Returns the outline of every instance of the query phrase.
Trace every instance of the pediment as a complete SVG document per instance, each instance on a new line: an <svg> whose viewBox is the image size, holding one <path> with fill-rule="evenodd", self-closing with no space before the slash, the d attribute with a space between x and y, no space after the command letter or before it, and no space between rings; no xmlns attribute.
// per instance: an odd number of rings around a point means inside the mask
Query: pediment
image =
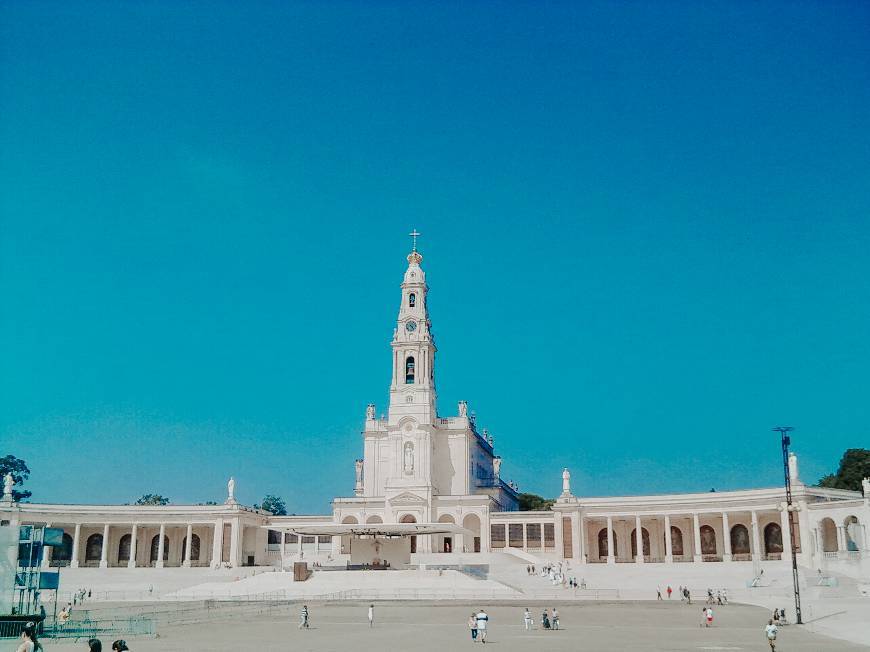
<svg viewBox="0 0 870 652"><path fill-rule="evenodd" d="M410 492L404 492L390 499L390 504L395 505L422 505L426 504L426 500L419 496Z"/></svg>

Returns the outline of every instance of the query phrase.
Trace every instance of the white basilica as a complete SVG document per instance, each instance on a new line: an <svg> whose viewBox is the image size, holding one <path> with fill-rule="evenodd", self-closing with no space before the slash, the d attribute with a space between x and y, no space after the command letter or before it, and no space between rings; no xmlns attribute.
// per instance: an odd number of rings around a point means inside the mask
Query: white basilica
<svg viewBox="0 0 870 652"><path fill-rule="evenodd" d="M563 490L552 509L538 512L518 511L518 492L500 478L501 461L485 431L479 432L464 400L459 403L456 416L441 417L437 408L435 374L436 347L428 312L426 279L415 244L402 280L400 303L391 349L390 402L386 418L377 418L373 404L366 409L362 458L356 461L353 495L334 499L332 515L279 516L237 504L231 483L226 504L152 506L14 503L8 490L0 503L2 524L46 524L64 529L64 544L43 561L48 566L101 567L281 566L300 559L334 565L375 564L388 560L394 566L479 554L513 553L585 564L649 563L736 564L789 563L793 546L802 567L835 571L854 576L870 574L870 540L865 526L870 520L870 479L861 493L808 486L800 481L796 457L790 459L794 503L792 532L782 487L709 493L608 497L579 497L572 494L568 470L562 470Z"/></svg>

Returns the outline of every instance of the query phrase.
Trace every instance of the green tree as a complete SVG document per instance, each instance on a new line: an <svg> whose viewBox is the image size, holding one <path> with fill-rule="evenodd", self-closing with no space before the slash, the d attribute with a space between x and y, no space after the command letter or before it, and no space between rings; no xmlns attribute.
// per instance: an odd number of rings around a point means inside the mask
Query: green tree
<svg viewBox="0 0 870 652"><path fill-rule="evenodd" d="M4 481L7 474L11 473L13 480L13 488L12 490L13 500L17 502L28 499L32 496L32 492L28 490L19 491L14 488L22 485L29 477L30 471L24 460L18 458L13 455L7 455L4 457L0 458L0 484Z"/></svg>
<svg viewBox="0 0 870 652"><path fill-rule="evenodd" d="M840 460L838 471L834 474L829 474L820 479L819 486L823 487L861 491L862 487L861 481L865 477L870 477L870 450L861 448L847 449Z"/></svg>
<svg viewBox="0 0 870 652"><path fill-rule="evenodd" d="M546 499L538 495L530 493L519 493L519 507L520 511L548 511L555 501L551 499Z"/></svg>
<svg viewBox="0 0 870 652"><path fill-rule="evenodd" d="M255 508L271 512L274 515L279 516L283 516L287 515L286 506L282 498L272 495L266 495L263 500L260 506L255 505Z"/></svg>
<svg viewBox="0 0 870 652"><path fill-rule="evenodd" d="M169 504L169 499L157 494L145 494L136 501L135 505L150 505L163 506Z"/></svg>

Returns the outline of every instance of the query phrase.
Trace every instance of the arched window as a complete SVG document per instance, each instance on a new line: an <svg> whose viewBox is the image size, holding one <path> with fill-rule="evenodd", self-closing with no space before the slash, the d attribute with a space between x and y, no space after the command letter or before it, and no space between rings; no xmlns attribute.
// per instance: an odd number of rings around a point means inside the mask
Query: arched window
<svg viewBox="0 0 870 652"><path fill-rule="evenodd" d="M845 539L847 551L855 552L860 550L860 545L863 541L861 524L856 516L851 515L845 519L844 524Z"/></svg>
<svg viewBox="0 0 870 652"><path fill-rule="evenodd" d="M650 556L650 544L649 533L646 528L641 528L641 532L643 551L644 556ZM632 557L636 559L637 553L636 532L636 528L632 530L631 537L631 547Z"/></svg>
<svg viewBox="0 0 870 652"><path fill-rule="evenodd" d="M737 524L732 527L730 533L731 546L732 554L750 554L750 541L748 529L742 524Z"/></svg>
<svg viewBox="0 0 870 652"><path fill-rule="evenodd" d="M607 528L602 528L598 534L598 544L599 558L606 558L608 554ZM614 557L618 556L618 547L615 532L613 538L614 550L613 555Z"/></svg>
<svg viewBox="0 0 870 652"><path fill-rule="evenodd" d="M101 559L102 548L103 544L103 538L102 534L93 534L88 537L86 544L86 552L85 561L97 561Z"/></svg>
<svg viewBox="0 0 870 652"><path fill-rule="evenodd" d="M415 293L411 293L410 292L408 301L409 307L415 307L416 301L416 297Z"/></svg>
<svg viewBox="0 0 870 652"><path fill-rule="evenodd" d="M717 553L716 534L714 529L708 525L704 525L700 527L701 554L704 555L716 555Z"/></svg>
<svg viewBox="0 0 870 652"><path fill-rule="evenodd" d="M413 384L415 381L415 361L413 356L408 356L406 360L405 368L406 384Z"/></svg>
<svg viewBox="0 0 870 652"><path fill-rule="evenodd" d="M828 518L825 518L821 521L820 526L822 541L822 548L824 552L837 552L839 547L837 533L836 525L832 519Z"/></svg>
<svg viewBox="0 0 870 652"><path fill-rule="evenodd" d="M131 543L132 539L131 534L125 534L120 539L118 547L118 561L129 561L131 550Z"/></svg>
<svg viewBox="0 0 870 652"><path fill-rule="evenodd" d="M681 557L684 555L684 548L682 532L678 526L671 525L671 538L672 556Z"/></svg>
<svg viewBox="0 0 870 652"><path fill-rule="evenodd" d="M150 559L151 562L155 562L158 560L159 546L159 535L154 535L151 542ZM169 547L169 537L164 534L163 561L168 561Z"/></svg>
<svg viewBox="0 0 870 652"><path fill-rule="evenodd" d="M782 528L776 523L769 523L764 529L764 538L765 552L768 554L777 554L783 552Z"/></svg>
<svg viewBox="0 0 870 652"><path fill-rule="evenodd" d="M56 565L55 562L67 562L71 560L72 554L73 541L72 536L64 532L62 540L62 545L53 549L52 556L52 565Z"/></svg>
<svg viewBox="0 0 870 652"><path fill-rule="evenodd" d="M193 534L191 540L190 561L199 561L200 557L200 538L197 534ZM269 543L273 543L273 531L276 536L274 538L274 543L280 543L280 533L270 530L268 531L269 537ZM185 536L182 543L182 555L186 549L187 539Z"/></svg>

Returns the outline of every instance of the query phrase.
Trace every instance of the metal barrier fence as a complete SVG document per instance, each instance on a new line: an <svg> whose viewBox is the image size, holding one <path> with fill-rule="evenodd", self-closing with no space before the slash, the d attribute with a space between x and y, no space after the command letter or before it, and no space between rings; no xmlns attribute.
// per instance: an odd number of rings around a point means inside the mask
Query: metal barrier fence
<svg viewBox="0 0 870 652"><path fill-rule="evenodd" d="M97 619L85 619L74 621L70 621L63 625L53 625L47 622L39 632L39 637L47 639L85 639L116 636L121 637L146 636L154 636L156 632L154 619L142 615ZM0 622L0 639L16 638L20 636L24 623L20 622Z"/></svg>

